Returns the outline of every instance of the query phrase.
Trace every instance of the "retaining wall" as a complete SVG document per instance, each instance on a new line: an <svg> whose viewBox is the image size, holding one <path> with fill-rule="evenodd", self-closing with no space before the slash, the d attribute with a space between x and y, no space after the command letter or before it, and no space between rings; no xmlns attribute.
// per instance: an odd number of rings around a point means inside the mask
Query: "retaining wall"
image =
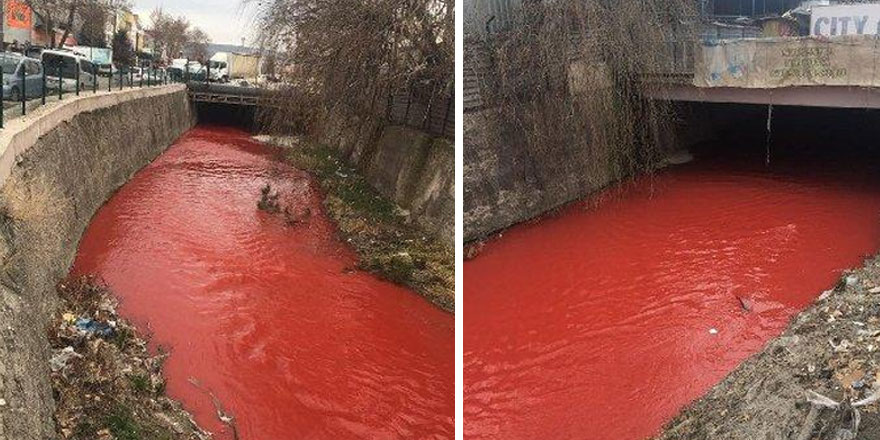
<svg viewBox="0 0 880 440"><path fill-rule="evenodd" d="M464 242L482 239L500 230L531 219L565 204L585 197L630 176L617 174L612 170L599 169L591 163L593 159L590 151L561 144L543 144L540 151L534 151L519 134L499 133L498 122L500 117L496 109L491 108L463 114L464 140L463 152L464 160ZM736 126L744 116L740 107L681 103L676 106L676 119L669 140L672 144L662 146L661 151L674 155L713 138L720 132ZM749 118L767 109L749 108Z"/></svg>
<svg viewBox="0 0 880 440"><path fill-rule="evenodd" d="M584 171L596 168L589 163L592 159L589 151L580 151L567 145L545 145L540 153L531 150L525 140L512 135L502 138L507 133L499 133L495 128L499 116L496 109L487 109L476 112L465 113L463 118L464 140L464 242L483 238L494 232L535 217L547 211L584 196L606 186L618 178L610 172L590 172Z"/></svg>
<svg viewBox="0 0 880 440"><path fill-rule="evenodd" d="M410 217L422 230L436 235L450 246L454 245L455 191L455 154L453 141L443 138L433 137L421 131L401 126L380 126L370 122L359 124L357 120L332 116L327 118L322 126L315 134L320 143L336 148L351 164L357 167L372 186L410 213Z"/></svg>
<svg viewBox="0 0 880 440"><path fill-rule="evenodd" d="M42 440L55 438L54 403L50 382L50 351L45 330L57 303L55 285L66 276L74 259L80 238L97 209L137 171L147 164L195 124L195 117L183 85L160 87L69 98L51 107L43 107L26 117L9 122L0 135L0 286L0 440Z"/></svg>

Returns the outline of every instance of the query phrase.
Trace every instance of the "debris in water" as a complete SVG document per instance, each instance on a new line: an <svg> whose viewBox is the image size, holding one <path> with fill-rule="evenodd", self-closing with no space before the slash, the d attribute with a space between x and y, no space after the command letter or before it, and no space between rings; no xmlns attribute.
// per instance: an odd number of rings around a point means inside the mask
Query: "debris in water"
<svg viewBox="0 0 880 440"><path fill-rule="evenodd" d="M709 331L709 333L713 335L716 335L720 332L715 328L711 328Z"/></svg>
<svg viewBox="0 0 880 440"><path fill-rule="evenodd" d="M735 295L736 299L739 301L741 308L745 311L749 312L752 310L752 306L751 302L746 299L743 298Z"/></svg>
<svg viewBox="0 0 880 440"><path fill-rule="evenodd" d="M277 192L273 192L270 184L267 183L261 190L261 199L257 202L258 209L271 213L276 213L280 212L280 206L278 201L279 195Z"/></svg>
<svg viewBox="0 0 880 440"><path fill-rule="evenodd" d="M464 253L464 258L467 262L467 260L471 260L475 258L482 252L485 247L485 241L479 241L465 246Z"/></svg>

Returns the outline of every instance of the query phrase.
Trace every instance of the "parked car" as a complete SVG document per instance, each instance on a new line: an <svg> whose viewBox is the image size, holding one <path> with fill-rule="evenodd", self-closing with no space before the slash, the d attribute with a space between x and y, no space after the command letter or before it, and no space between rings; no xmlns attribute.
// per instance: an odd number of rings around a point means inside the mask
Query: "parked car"
<svg viewBox="0 0 880 440"><path fill-rule="evenodd" d="M116 66L112 64L106 64L102 65L97 65L97 72L99 76L107 77L111 77L118 74L118 70Z"/></svg>
<svg viewBox="0 0 880 440"><path fill-rule="evenodd" d="M197 61L191 61L184 58L172 60L171 65L166 69L171 80L178 81L204 81L206 74L205 66Z"/></svg>
<svg viewBox="0 0 880 440"><path fill-rule="evenodd" d="M77 85L77 80L79 80L79 88L83 90L92 88L93 82L96 81L97 68L91 61L80 55L68 50L44 50L41 55L42 65L46 69L47 83L51 87L57 89L61 85L65 91L72 91L76 89Z"/></svg>
<svg viewBox="0 0 880 440"><path fill-rule="evenodd" d="M143 77L144 81L145 79L144 74L144 70L140 67L133 66L128 69L130 73L130 77L131 77L134 84L140 83Z"/></svg>
<svg viewBox="0 0 880 440"><path fill-rule="evenodd" d="M34 59L18 54L6 52L0 54L0 67L2 67L3 77L3 98L6 100L16 101L21 100L23 93L27 99L42 96L43 90L43 75L42 66L39 60Z"/></svg>

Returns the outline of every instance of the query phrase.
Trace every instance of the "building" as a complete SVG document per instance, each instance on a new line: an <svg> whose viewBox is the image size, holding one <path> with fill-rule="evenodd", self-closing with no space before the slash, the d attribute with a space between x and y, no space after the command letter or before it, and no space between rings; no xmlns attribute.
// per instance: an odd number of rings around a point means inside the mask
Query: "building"
<svg viewBox="0 0 880 440"><path fill-rule="evenodd" d="M141 23L140 16L127 10L121 10L108 20L106 31L107 37L107 41L112 43L115 34L119 31L124 31L136 52L141 51L148 47L148 39L145 28Z"/></svg>
<svg viewBox="0 0 880 440"><path fill-rule="evenodd" d="M24 46L28 45L39 46L49 46L51 42L49 38L50 32L54 34L56 41L62 36L64 30L56 29L51 31L47 29L45 25L23 0L5 0L5 20L3 32L3 49L12 46ZM64 45L72 46L77 44L76 37L71 33L65 41Z"/></svg>

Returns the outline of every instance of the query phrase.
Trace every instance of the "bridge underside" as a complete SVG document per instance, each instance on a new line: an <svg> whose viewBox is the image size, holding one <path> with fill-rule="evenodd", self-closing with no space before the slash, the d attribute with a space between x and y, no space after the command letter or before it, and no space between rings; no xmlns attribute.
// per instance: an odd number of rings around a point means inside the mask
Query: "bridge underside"
<svg viewBox="0 0 880 440"><path fill-rule="evenodd" d="M767 89L745 88L699 88L692 85L680 84L667 84L659 87L649 95L652 99L687 102L752 104L765 104L812 107L847 108L880 108L880 89L863 87L831 86L817 86L787 87Z"/></svg>
<svg viewBox="0 0 880 440"><path fill-rule="evenodd" d="M241 87L230 85L195 82L189 82L187 86L190 99L194 102L199 103L222 104L235 106L264 107L271 107L276 108L283 105L283 99L276 96L268 90L252 87Z"/></svg>

